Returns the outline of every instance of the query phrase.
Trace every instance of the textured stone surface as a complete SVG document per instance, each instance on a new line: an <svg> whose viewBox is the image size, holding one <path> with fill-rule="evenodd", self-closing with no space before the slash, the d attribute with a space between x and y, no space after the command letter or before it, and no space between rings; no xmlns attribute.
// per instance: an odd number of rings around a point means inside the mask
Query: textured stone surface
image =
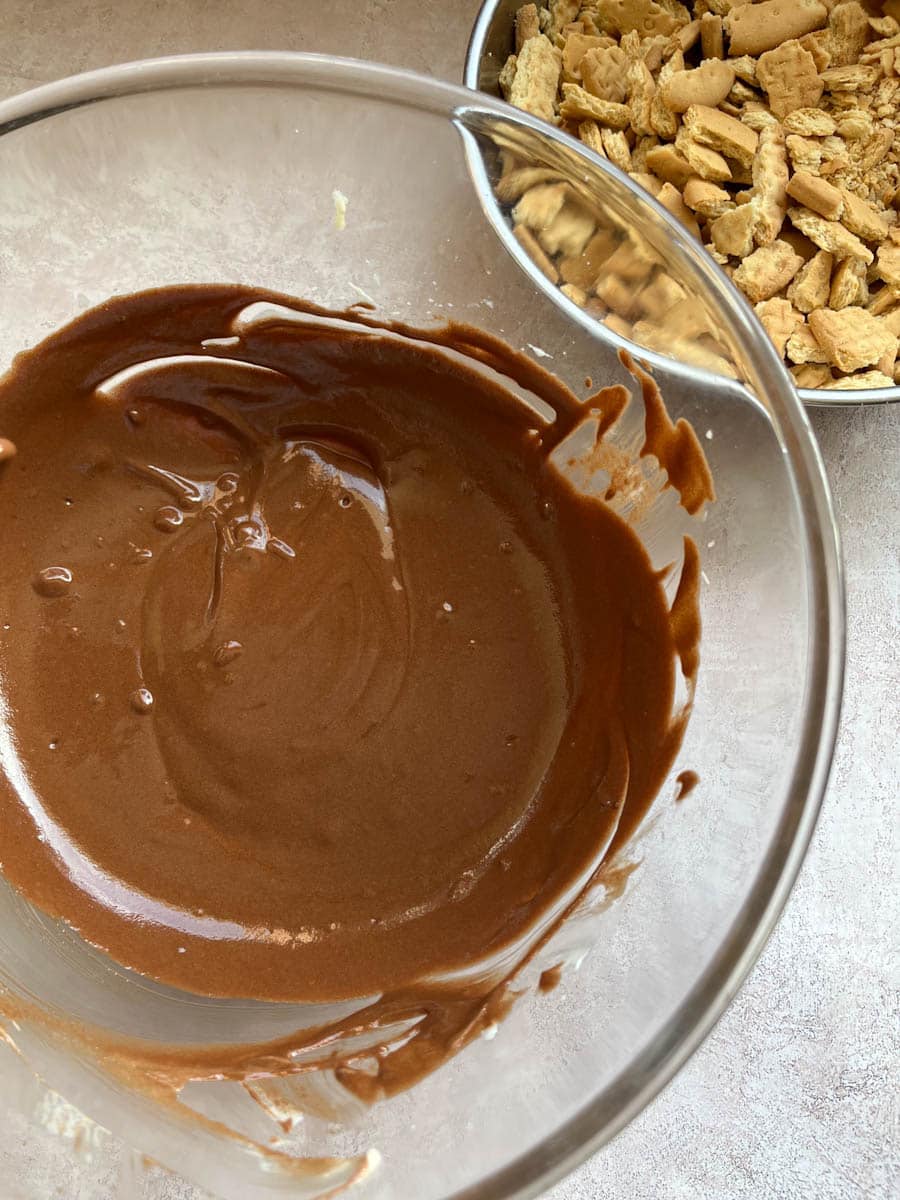
<svg viewBox="0 0 900 1200"><path fill-rule="evenodd" d="M831 482L844 541L849 611L847 682L842 725L832 778L814 843L784 917L749 980L710 1038L660 1098L604 1151L552 1191L553 1200L738 1200L883 1199L900 1195L900 1003L900 837L898 833L900 688L900 407L812 413ZM298 0L115 0L0 0L0 97L73 72L124 60L168 53L220 49L294 49L367 57L458 80L477 0L333 0L327 5ZM3 1112L9 1091L0 1098L0 1200L109 1200L132 1191L107 1160L102 1138L85 1166L72 1161L71 1139L33 1133L19 1116ZM163 1193L168 1200L199 1200L196 1191L173 1180Z"/></svg>

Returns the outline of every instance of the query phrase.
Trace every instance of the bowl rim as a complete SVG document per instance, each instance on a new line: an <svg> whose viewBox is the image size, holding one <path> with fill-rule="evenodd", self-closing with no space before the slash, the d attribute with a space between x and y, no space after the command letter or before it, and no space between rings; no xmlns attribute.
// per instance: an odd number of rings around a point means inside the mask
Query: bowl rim
<svg viewBox="0 0 900 1200"><path fill-rule="evenodd" d="M840 408L900 403L900 385L888 388L847 389L795 388L804 404L811 407ZM487 39L500 9L509 0L483 0L474 22L467 47L462 78L465 86L485 95L478 87L482 63L487 52L486 47ZM729 278L729 286L738 292Z"/></svg>
<svg viewBox="0 0 900 1200"><path fill-rule="evenodd" d="M72 108L143 93L215 86L287 86L375 97L452 120L467 111L485 112L524 126L579 153L662 217L680 254L690 256L700 274L728 306L736 326L747 336L746 350L777 416L784 454L795 491L807 580L807 611L810 629L804 698L804 718L780 820L743 907L704 973L667 1023L611 1085L545 1138L479 1181L447 1196L444 1200L527 1200L546 1190L615 1136L661 1091L712 1030L758 958L788 898L812 836L828 779L839 722L844 665L845 619L843 577L838 532L825 471L812 429L785 366L728 279L674 219L620 172L567 135L494 97L393 67L308 53L245 51L171 56L110 66L53 82L0 101L0 137ZM482 23L493 2L482 8Z"/></svg>

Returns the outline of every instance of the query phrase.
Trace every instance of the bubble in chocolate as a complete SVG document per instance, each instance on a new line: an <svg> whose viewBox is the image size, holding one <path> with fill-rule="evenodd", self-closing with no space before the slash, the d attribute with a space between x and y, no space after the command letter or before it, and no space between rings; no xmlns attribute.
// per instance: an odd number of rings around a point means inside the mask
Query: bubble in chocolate
<svg viewBox="0 0 900 1200"><path fill-rule="evenodd" d="M339 501L339 505L343 508L349 508L352 504L352 498L349 494L345 493L341 495Z"/></svg>
<svg viewBox="0 0 900 1200"><path fill-rule="evenodd" d="M10 440L0 436L0 463L7 461L16 455L17 451L16 445Z"/></svg>
<svg viewBox="0 0 900 1200"><path fill-rule="evenodd" d="M131 562L136 565L145 564L152 560L153 556L152 550L145 547L133 546L131 549Z"/></svg>
<svg viewBox="0 0 900 1200"><path fill-rule="evenodd" d="M220 645L214 653L213 660L217 667L224 667L230 664L242 654L243 650L243 646L239 641L233 640L228 640Z"/></svg>
<svg viewBox="0 0 900 1200"><path fill-rule="evenodd" d="M136 713L141 714L149 713L153 706L154 702L154 698L151 692L145 687L140 687L133 692L130 697L130 703L132 708Z"/></svg>
<svg viewBox="0 0 900 1200"><path fill-rule="evenodd" d="M33 581L33 588L38 595L47 598L58 598L66 595L73 581L72 573L68 568L60 566L50 566L38 572Z"/></svg>
<svg viewBox="0 0 900 1200"><path fill-rule="evenodd" d="M146 416L143 409L132 407L127 410L126 415L128 422L132 425L136 427L142 426L146 420Z"/></svg>
<svg viewBox="0 0 900 1200"><path fill-rule="evenodd" d="M157 529L163 532L174 532L177 528L183 524L184 516L180 509L171 505L164 505L158 509L154 516L154 524Z"/></svg>

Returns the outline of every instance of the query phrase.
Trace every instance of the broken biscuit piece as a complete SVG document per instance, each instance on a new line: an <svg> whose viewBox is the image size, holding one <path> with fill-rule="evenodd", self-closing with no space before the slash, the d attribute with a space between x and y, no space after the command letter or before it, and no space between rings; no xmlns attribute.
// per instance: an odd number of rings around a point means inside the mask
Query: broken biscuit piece
<svg viewBox="0 0 900 1200"><path fill-rule="evenodd" d="M788 285L803 265L803 260L786 241L777 239L769 245L760 247L745 258L734 273L733 280L749 299L755 302L771 298Z"/></svg>
<svg viewBox="0 0 900 1200"><path fill-rule="evenodd" d="M861 305L866 299L866 270L865 265L858 260L847 258L839 263L832 276L827 303L831 309L838 310L848 307Z"/></svg>
<svg viewBox="0 0 900 1200"><path fill-rule="evenodd" d="M752 204L748 203L723 214L711 222L709 226L713 244L720 253L728 256L742 258L751 253L753 246L753 233L756 222L756 214Z"/></svg>
<svg viewBox="0 0 900 1200"><path fill-rule="evenodd" d="M852 232L865 241L881 241L888 236L889 228L886 218L870 204L845 187L841 187L840 192L843 202L840 217L842 224Z"/></svg>
<svg viewBox="0 0 900 1200"><path fill-rule="evenodd" d="M768 96L770 109L778 117L786 117L797 109L814 108L819 103L824 87L812 55L795 40L790 40L760 56L757 65L758 82Z"/></svg>
<svg viewBox="0 0 900 1200"><path fill-rule="evenodd" d="M794 226L808 237L818 246L831 252L838 259L849 257L859 258L868 265L875 258L862 241L838 222L826 220L806 207L789 208L788 214Z"/></svg>
<svg viewBox="0 0 900 1200"><path fill-rule="evenodd" d="M533 37L539 36L541 32L537 5L533 3L523 5L517 12L515 20L515 43L516 53L520 52L526 42Z"/></svg>
<svg viewBox="0 0 900 1200"><path fill-rule="evenodd" d="M837 312L825 308L816 310L809 315L809 325L818 343L826 353L827 361L840 370L847 372L874 365L887 353L897 354L897 337L884 327L880 321L861 307L849 307Z"/></svg>
<svg viewBox="0 0 900 1200"><path fill-rule="evenodd" d="M631 114L627 105L601 99L594 96L584 88L576 84L563 84L563 100L559 107L560 117L566 120L583 120L588 119L596 121L599 125L617 130L623 130L629 127Z"/></svg>
<svg viewBox="0 0 900 1200"><path fill-rule="evenodd" d="M695 140L748 167L752 164L758 143L758 135L735 118L706 105L696 104L689 107L684 115L684 126Z"/></svg>
<svg viewBox="0 0 900 1200"><path fill-rule="evenodd" d="M669 111L675 113L683 113L693 105L717 106L728 96L734 84L735 78L733 68L723 61L716 59L702 63L697 69L674 71L661 86L662 99Z"/></svg>
<svg viewBox="0 0 900 1200"><path fill-rule="evenodd" d="M764 0L760 3L745 3L730 7L724 19L724 26L729 38L729 55L759 55L791 39L799 38L826 25L828 9L816 0Z"/></svg>
<svg viewBox="0 0 900 1200"><path fill-rule="evenodd" d="M827 390L849 390L876 389L893 386L895 380L878 370L872 370L842 377L817 385Z"/></svg>
<svg viewBox="0 0 900 1200"><path fill-rule="evenodd" d="M554 120L557 91L561 69L561 52L553 46L545 35L528 38L517 57L515 73L510 87L509 101L512 105L550 122Z"/></svg>
<svg viewBox="0 0 900 1200"><path fill-rule="evenodd" d="M795 364L826 364L828 360L827 354L819 344L808 324L801 325L789 336L786 347L786 357Z"/></svg>
<svg viewBox="0 0 900 1200"><path fill-rule="evenodd" d="M787 212L787 186L789 178L784 133L779 124L764 127L759 134L758 151L753 161L751 172L755 210L754 239L759 246L770 244L779 235Z"/></svg>
<svg viewBox="0 0 900 1200"><path fill-rule="evenodd" d="M804 322L804 315L797 311L787 299L772 298L755 304L755 311L780 355L784 355L788 339Z"/></svg>
<svg viewBox="0 0 900 1200"><path fill-rule="evenodd" d="M800 312L807 314L815 309L826 306L828 302L834 257L831 253L825 250L818 250L800 269L787 290L787 297Z"/></svg>
<svg viewBox="0 0 900 1200"><path fill-rule="evenodd" d="M795 171L787 186L787 194L793 199L830 221L838 219L842 215L844 203L841 192L825 180L809 172L800 170Z"/></svg>

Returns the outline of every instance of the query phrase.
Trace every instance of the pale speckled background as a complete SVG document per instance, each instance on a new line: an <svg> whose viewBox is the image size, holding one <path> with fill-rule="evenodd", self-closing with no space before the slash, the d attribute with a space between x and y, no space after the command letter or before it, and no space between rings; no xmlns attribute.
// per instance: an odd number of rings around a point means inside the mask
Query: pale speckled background
<svg viewBox="0 0 900 1200"><path fill-rule="evenodd" d="M832 778L814 843L784 917L749 980L710 1038L671 1085L612 1145L551 1192L552 1200L627 1197L631 1200L850 1200L883 1200L900 1195L900 755L900 406L812 413L831 483L844 541L849 613L847 679L842 726ZM229 49L291 49L343 54L388 62L457 81L478 0L265 0L0 0L0 97L67 74L121 61L169 53ZM73 1162L66 1139L34 1138L0 1100L0 1200L37 1196L63 1200L114 1200L122 1193L118 1169L102 1170L102 1147L89 1172ZM173 1180L170 1200L195 1200L197 1193Z"/></svg>

